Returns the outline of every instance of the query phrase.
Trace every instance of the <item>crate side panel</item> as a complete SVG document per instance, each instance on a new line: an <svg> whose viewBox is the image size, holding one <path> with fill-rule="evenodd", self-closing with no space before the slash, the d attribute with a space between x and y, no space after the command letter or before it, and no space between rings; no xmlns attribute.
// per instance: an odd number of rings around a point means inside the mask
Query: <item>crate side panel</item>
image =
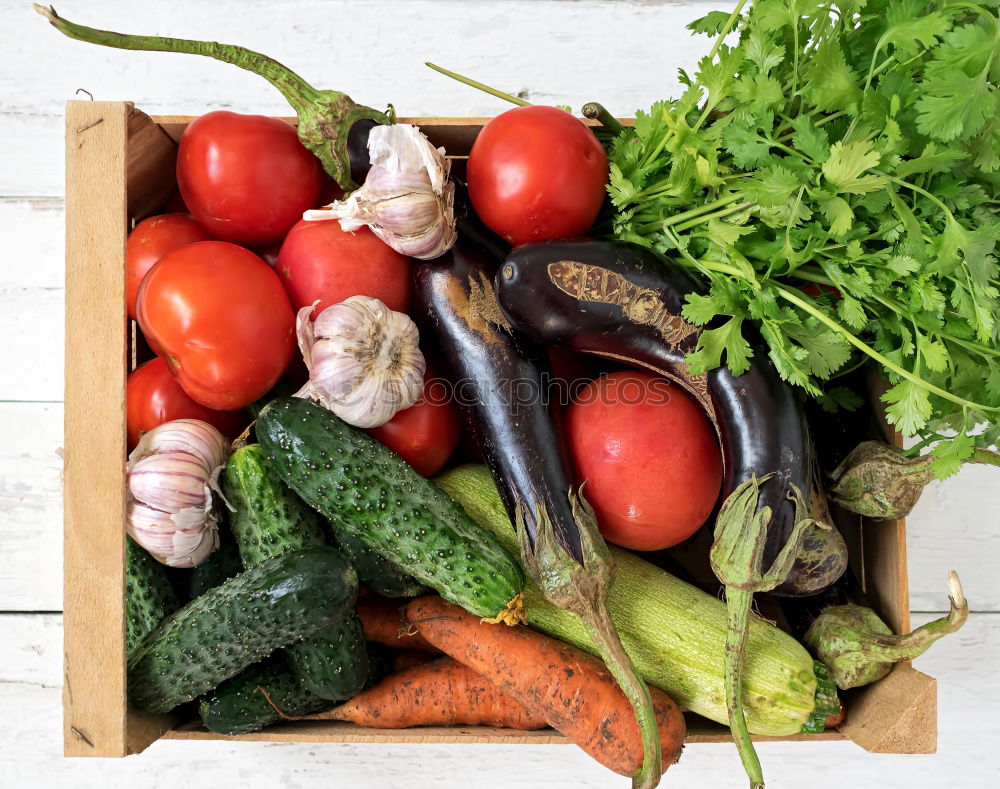
<svg viewBox="0 0 1000 789"><path fill-rule="evenodd" d="M124 756L125 729L124 520L126 325L124 317L124 252L127 227L126 192L126 142L130 104L115 102L70 102L67 107L66 148L66 298L64 460L64 749L67 756Z"/></svg>
<svg viewBox="0 0 1000 789"><path fill-rule="evenodd" d="M130 219L137 221L155 212L166 203L176 186L176 169L177 145L158 124L142 111L133 108L128 120L127 169L127 205Z"/></svg>

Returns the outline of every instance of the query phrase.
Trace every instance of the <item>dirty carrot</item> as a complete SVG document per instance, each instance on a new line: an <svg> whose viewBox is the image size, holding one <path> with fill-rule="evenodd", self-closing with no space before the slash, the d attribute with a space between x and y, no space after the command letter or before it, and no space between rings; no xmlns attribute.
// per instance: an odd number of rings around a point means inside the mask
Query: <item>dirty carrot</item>
<svg viewBox="0 0 1000 789"><path fill-rule="evenodd" d="M631 704L605 665L595 657L577 648L523 627L500 627L490 624L437 596L425 596L411 601L406 608L407 619L427 641L497 685L501 691L543 718L594 758L619 774L632 775L643 763L643 741ZM650 688L661 745L663 765L668 766L678 760L686 732L683 716L675 701L657 688Z"/></svg>
<svg viewBox="0 0 1000 789"><path fill-rule="evenodd" d="M356 611L361 622L366 640L381 644L397 649L412 649L432 653L440 653L438 649L429 643L405 621L405 613L401 605L396 601L389 601L375 596L357 600Z"/></svg>
<svg viewBox="0 0 1000 789"><path fill-rule="evenodd" d="M330 720L347 721L374 728L404 728L418 726L478 725L525 730L544 729L548 722L541 716L531 712L512 698L503 694L497 686L458 661L446 656L408 668L389 676L345 703L327 712L301 717L294 720Z"/></svg>
<svg viewBox="0 0 1000 789"><path fill-rule="evenodd" d="M424 664L436 659L435 654L427 651L415 649L406 649L404 650L394 650L390 656L393 673L398 673L417 665Z"/></svg>

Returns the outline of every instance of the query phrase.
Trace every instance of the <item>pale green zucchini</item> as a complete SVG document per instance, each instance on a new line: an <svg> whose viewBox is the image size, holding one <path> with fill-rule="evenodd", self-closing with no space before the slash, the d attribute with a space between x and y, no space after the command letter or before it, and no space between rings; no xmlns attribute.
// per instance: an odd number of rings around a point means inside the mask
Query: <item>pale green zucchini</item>
<svg viewBox="0 0 1000 789"><path fill-rule="evenodd" d="M609 545L617 570L606 600L614 625L638 673L649 683L665 691L683 707L722 724L728 723L724 685L724 654L728 620L724 602L676 578L627 551ZM813 660L805 648L789 635L762 620L752 620L744 670L744 702L748 728L753 734L782 736L815 729L806 726L816 706L817 679ZM511 553L518 555L517 540L489 471L484 466L462 466L440 475L434 482L466 510L477 523L492 532ZM596 654L597 650L577 617L547 602L530 580L525 589L525 608L529 626Z"/></svg>

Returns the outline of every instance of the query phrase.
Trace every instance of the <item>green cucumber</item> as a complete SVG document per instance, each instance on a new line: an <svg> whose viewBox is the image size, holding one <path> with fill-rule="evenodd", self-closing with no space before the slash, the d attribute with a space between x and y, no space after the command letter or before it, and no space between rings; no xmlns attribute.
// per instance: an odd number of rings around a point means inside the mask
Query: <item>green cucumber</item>
<svg viewBox="0 0 1000 789"><path fill-rule="evenodd" d="M246 669L203 697L199 704L199 713L203 723L210 730L227 736L253 732L279 721L281 717L259 689L264 689L270 698L286 716L306 715L331 708L334 703L309 692L293 673L284 656L277 654Z"/></svg>
<svg viewBox="0 0 1000 789"><path fill-rule="evenodd" d="M232 577L240 573L244 568L236 543L230 530L223 525L219 529L220 546L202 564L188 571L188 599L193 600Z"/></svg>
<svg viewBox="0 0 1000 789"><path fill-rule="evenodd" d="M290 551L326 543L320 517L274 476L266 464L260 445L247 445L230 455L222 480L223 491L234 511L230 515L230 526L246 567L253 567L270 558ZM293 672L308 690L317 696L333 701L349 698L362 689L368 673L368 658L361 624L353 610L345 613L343 619L328 626L314 635L286 648L286 656Z"/></svg>
<svg viewBox="0 0 1000 789"><path fill-rule="evenodd" d="M278 649L300 640L339 620L354 603L357 589L357 574L339 551L329 546L316 546L275 556L212 589L165 619L139 643L129 657L128 688L129 701L140 710L163 713L206 692Z"/></svg>
<svg viewBox="0 0 1000 789"><path fill-rule="evenodd" d="M358 573L359 579L380 596L391 598L415 597L427 591L426 587L408 575L399 570L379 553L367 547L365 543L348 532L331 524L334 540L354 566Z"/></svg>
<svg viewBox="0 0 1000 789"><path fill-rule="evenodd" d="M517 562L495 537L477 525L459 506L384 445L319 406L300 398L283 398L271 402L257 417L256 431L270 467L309 504L337 526L449 600L478 615L510 622L520 621L524 574Z"/></svg>
<svg viewBox="0 0 1000 789"><path fill-rule="evenodd" d="M165 618L179 608L179 603L171 585L164 566L154 559L130 537L126 536L126 558L125 565L126 653L130 652L137 644Z"/></svg>
<svg viewBox="0 0 1000 789"><path fill-rule="evenodd" d="M606 600L612 621L637 672L646 682L667 692L681 706L717 722L728 724L724 678L727 616L725 602L674 577L628 551L608 545L617 570ZM819 684L812 657L791 635L756 617L751 622L745 660L746 669L743 681L744 706L748 730L759 735L786 736L808 729L818 689L829 692L830 683ZM518 541L490 472L483 466L468 465L455 468L438 476L434 482L467 510L469 514L513 550ZM538 630L596 654L596 648L578 617L549 603L531 583L525 591L528 624Z"/></svg>

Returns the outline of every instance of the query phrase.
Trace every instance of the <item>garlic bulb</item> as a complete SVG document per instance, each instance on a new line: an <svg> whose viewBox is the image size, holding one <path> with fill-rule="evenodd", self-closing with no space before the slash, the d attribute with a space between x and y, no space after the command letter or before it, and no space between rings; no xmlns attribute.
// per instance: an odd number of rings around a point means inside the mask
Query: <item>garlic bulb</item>
<svg viewBox="0 0 1000 789"><path fill-rule="evenodd" d="M385 243L401 254L420 259L433 259L447 251L455 243L454 184L447 179L451 164L444 156L444 148L434 148L426 137L416 127L406 124L373 127L368 143L371 168L362 187L354 192L345 200L335 202L321 209L305 211L305 220L339 219L343 231L352 232L366 225Z"/></svg>
<svg viewBox="0 0 1000 789"><path fill-rule="evenodd" d="M324 309L311 324L312 306L304 307L298 312L297 323L299 345L310 374L310 381L299 395L310 396L349 424L364 428L378 427L390 420L397 411L410 407L422 395L425 360L418 346L419 333L413 321L405 314L393 311L378 299L358 295Z"/></svg>
<svg viewBox="0 0 1000 789"><path fill-rule="evenodd" d="M228 446L226 439L211 425L196 419L181 419L165 423L144 434L129 457L126 477L128 489L127 526L129 534L159 562L171 566L188 568L198 566L218 547L217 516L213 491L222 497L216 481L226 461Z"/></svg>

